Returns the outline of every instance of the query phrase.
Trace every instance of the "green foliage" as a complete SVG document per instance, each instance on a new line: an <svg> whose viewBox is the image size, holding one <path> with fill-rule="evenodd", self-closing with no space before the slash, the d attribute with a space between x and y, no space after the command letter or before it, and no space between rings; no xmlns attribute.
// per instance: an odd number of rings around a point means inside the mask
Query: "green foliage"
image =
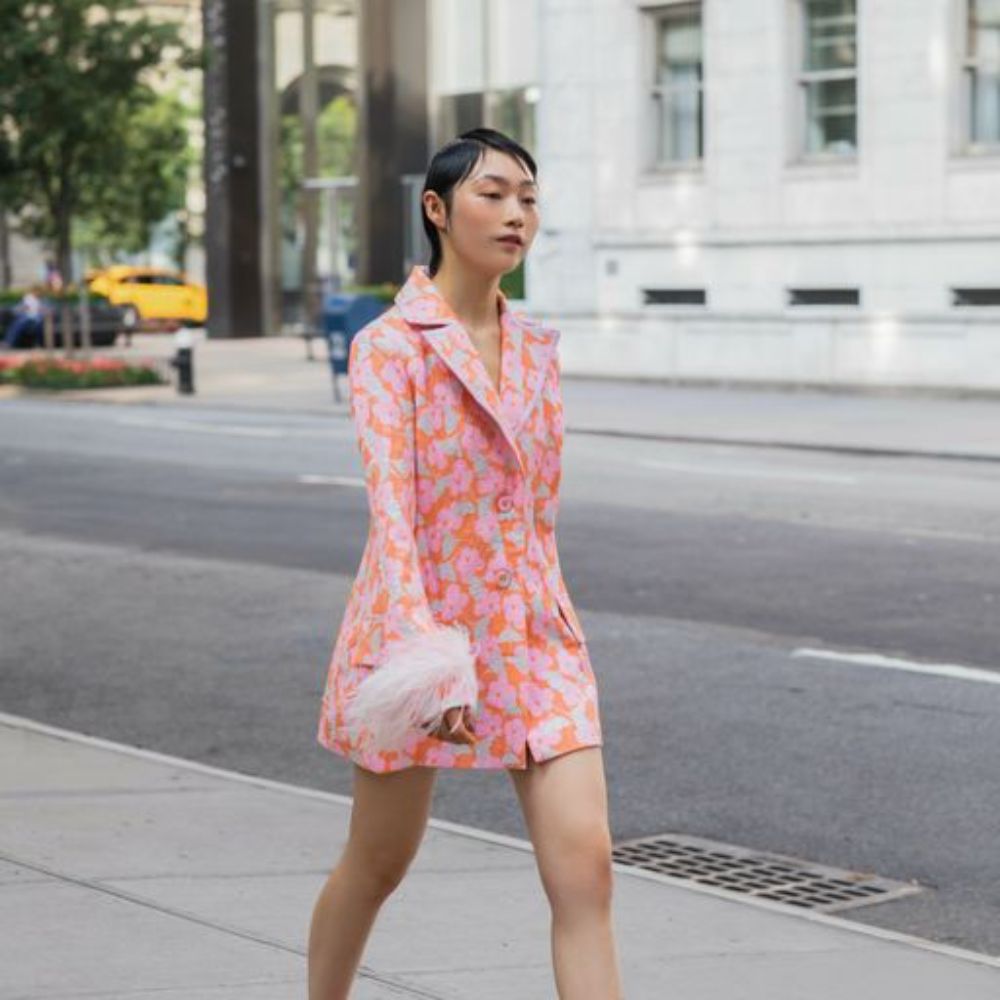
<svg viewBox="0 0 1000 1000"><path fill-rule="evenodd" d="M357 125L357 111L353 100L344 94L329 102L320 112L317 119L318 164L320 176L343 176L353 173ZM304 177L303 160L303 140L301 120L297 114L287 114L281 117L280 141L281 153L281 187L286 194L294 196L300 188Z"/></svg>
<svg viewBox="0 0 1000 1000"><path fill-rule="evenodd" d="M524 272L524 261L521 261L513 271L504 274L501 278L500 287L503 292L508 298L516 300L524 298L525 291Z"/></svg>
<svg viewBox="0 0 1000 1000"><path fill-rule="evenodd" d="M104 190L120 182L130 153L136 150L129 133L138 116L146 110L145 131L162 135L162 121L150 110L151 92L146 77L173 56L182 69L200 64L202 58L184 43L175 24L154 22L138 11L133 0L55 0L51 2L0 0L0 203L15 213L17 226L24 234L45 240L54 248L63 274L69 274L73 217L102 201Z"/></svg>
<svg viewBox="0 0 1000 1000"><path fill-rule="evenodd" d="M354 294L365 294L370 295L388 303L392 302L399 289L397 284L387 282L382 284L374 285L353 285L347 286L343 289L345 293Z"/></svg>
<svg viewBox="0 0 1000 1000"><path fill-rule="evenodd" d="M344 176L354 172L357 125L357 109L350 96L340 95L320 110L317 120L318 166L320 176ZM280 122L280 158L279 171L285 234L286 239L294 240L296 233L296 219L301 203L302 184L304 179L302 125L298 114L282 115Z"/></svg>
<svg viewBox="0 0 1000 1000"><path fill-rule="evenodd" d="M326 176L337 176L348 175L354 172L357 123L357 111L353 100L345 95L340 95L323 108L318 117L318 149L320 174Z"/></svg>
<svg viewBox="0 0 1000 1000"><path fill-rule="evenodd" d="M189 174L195 163L194 153L189 144L186 124L192 113L177 95L156 93L144 88L135 108L127 112L117 132L123 137L116 155L121 162L116 182L99 187L88 185L84 193L77 241L89 250L91 258L111 262L116 252L139 253L148 246L153 227L170 214L184 211Z"/></svg>

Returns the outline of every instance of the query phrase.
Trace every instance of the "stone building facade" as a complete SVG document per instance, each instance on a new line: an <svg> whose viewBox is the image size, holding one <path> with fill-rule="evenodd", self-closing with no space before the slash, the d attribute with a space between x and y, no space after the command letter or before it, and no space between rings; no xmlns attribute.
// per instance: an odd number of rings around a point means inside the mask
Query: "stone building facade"
<svg viewBox="0 0 1000 1000"><path fill-rule="evenodd" d="M528 264L528 304L563 327L564 365L572 372L683 379L1000 389L1000 2L989 0L718 0L646 3L640 0L539 0L537 11L537 156L543 171L543 229Z"/></svg>

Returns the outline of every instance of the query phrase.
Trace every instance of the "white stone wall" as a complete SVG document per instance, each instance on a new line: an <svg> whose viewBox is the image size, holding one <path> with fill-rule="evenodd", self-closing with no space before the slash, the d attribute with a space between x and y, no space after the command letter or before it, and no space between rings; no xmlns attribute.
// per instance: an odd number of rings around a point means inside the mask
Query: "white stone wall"
<svg viewBox="0 0 1000 1000"><path fill-rule="evenodd" d="M430 73L432 89L438 95L480 91L488 84L493 90L525 86L536 82L539 62L537 48L539 0L431 0L429 11L432 22L430 53Z"/></svg>
<svg viewBox="0 0 1000 1000"><path fill-rule="evenodd" d="M704 0L706 156L700 168L654 173L644 162L647 26L639 0L541 0L539 160L542 176L543 229L528 260L529 307L563 328L563 361L568 372L693 378L1000 388L1000 309L952 307L950 287L1000 286L1000 156L968 156L961 151L962 0L859 0L859 155L852 161L823 165L798 160L794 85L796 0ZM859 286L861 308L787 307L786 288L800 286ZM641 287L706 287L709 306L681 308L642 306Z"/></svg>

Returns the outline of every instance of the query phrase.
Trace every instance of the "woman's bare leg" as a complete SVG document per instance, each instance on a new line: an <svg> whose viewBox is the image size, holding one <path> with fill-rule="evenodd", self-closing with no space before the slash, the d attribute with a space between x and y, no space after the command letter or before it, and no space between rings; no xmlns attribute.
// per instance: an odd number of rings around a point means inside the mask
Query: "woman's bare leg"
<svg viewBox="0 0 1000 1000"><path fill-rule="evenodd" d="M612 891L611 842L607 814L607 800L602 748L585 747L544 762L536 762L529 756L528 769L510 771L534 848L539 873L552 910L551 940L555 978L559 1000L619 1000L623 997L612 919Z"/></svg>
<svg viewBox="0 0 1000 1000"><path fill-rule="evenodd" d="M435 769L418 766L380 775L355 765L353 799L348 840L314 907L309 937L308 958L309 1000L347 1000L367 940L381 905L400 883L422 840L431 806Z"/></svg>

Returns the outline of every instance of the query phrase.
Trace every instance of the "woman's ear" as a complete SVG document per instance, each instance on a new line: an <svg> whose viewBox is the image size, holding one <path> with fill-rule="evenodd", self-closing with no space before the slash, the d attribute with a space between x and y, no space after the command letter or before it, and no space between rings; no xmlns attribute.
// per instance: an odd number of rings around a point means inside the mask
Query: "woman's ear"
<svg viewBox="0 0 1000 1000"><path fill-rule="evenodd" d="M441 229L447 229L447 214L446 207L440 195L432 191L425 191L423 194L423 205L426 215L435 226Z"/></svg>

